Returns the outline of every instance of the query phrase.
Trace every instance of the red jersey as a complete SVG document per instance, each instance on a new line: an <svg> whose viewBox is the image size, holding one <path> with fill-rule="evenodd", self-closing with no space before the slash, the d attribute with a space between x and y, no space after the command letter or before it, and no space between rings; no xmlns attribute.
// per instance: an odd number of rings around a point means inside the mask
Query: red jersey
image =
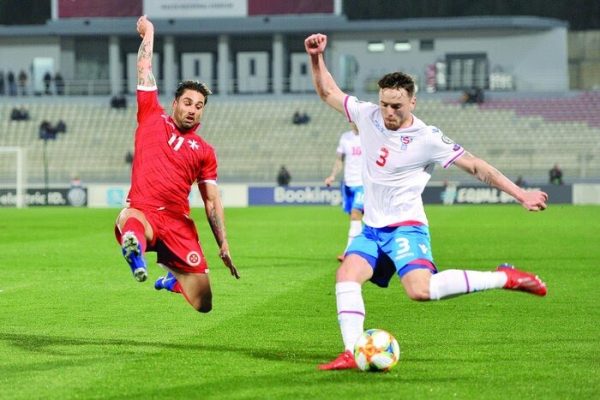
<svg viewBox="0 0 600 400"><path fill-rule="evenodd" d="M141 209L164 209L189 215L189 195L194 182L217 181L217 162L214 148L195 133L199 125L187 131L180 131L170 116L166 114L159 102L157 90L137 90L137 101L138 105L137 118L138 125L135 135L135 148L131 178L131 186L128 198L131 207Z"/></svg>

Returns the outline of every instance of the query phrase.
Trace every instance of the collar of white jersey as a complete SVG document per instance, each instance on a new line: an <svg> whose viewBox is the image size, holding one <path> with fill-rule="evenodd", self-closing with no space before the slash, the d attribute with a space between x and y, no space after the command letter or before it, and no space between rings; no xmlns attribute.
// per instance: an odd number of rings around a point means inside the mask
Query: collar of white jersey
<svg viewBox="0 0 600 400"><path fill-rule="evenodd" d="M411 126L405 128L401 128L397 130L389 132L405 134L408 133L416 133L421 130L427 126L423 121L418 118L413 114L411 114L413 119Z"/></svg>

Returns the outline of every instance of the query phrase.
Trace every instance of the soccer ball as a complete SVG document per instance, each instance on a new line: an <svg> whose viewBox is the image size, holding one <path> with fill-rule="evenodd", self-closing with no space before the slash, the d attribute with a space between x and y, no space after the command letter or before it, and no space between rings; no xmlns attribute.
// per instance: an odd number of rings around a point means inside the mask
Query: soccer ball
<svg viewBox="0 0 600 400"><path fill-rule="evenodd" d="M369 329L364 332L357 341L354 348L354 358L359 369L363 371L388 371L396 365L400 356L400 350L398 342L389 332L379 329Z"/></svg>

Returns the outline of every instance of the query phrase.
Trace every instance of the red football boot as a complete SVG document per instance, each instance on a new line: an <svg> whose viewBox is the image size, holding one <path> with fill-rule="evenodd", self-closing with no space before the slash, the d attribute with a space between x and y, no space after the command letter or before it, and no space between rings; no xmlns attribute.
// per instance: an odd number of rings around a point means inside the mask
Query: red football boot
<svg viewBox="0 0 600 400"><path fill-rule="evenodd" d="M547 293L547 288L545 283L537 276L517 269L513 266L509 264L503 264L497 267L497 271L504 272L507 276L507 281L503 288L507 289L518 290L528 292L540 296L545 296Z"/></svg>
<svg viewBox="0 0 600 400"><path fill-rule="evenodd" d="M358 367L354 359L354 357L351 351L348 350L343 353L339 355L336 359L328 363L319 365L318 368L321 370L335 370L354 369Z"/></svg>

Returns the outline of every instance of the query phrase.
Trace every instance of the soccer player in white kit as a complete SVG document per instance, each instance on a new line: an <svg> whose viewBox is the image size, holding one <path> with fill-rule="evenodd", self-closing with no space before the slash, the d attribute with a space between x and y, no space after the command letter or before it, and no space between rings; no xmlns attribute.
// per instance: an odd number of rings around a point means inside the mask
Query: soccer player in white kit
<svg viewBox="0 0 600 400"><path fill-rule="evenodd" d="M340 189L341 189L343 200L343 209L350 217L350 224L346 249L352 241L362 230L362 221L364 205L364 191L362 183L362 152L360 139L358 129L354 123L351 124L352 129L343 133L340 137L336 152L337 154L331 174L325 178L324 182L327 186L331 186L335 180L338 172L343 169L343 181ZM342 254L336 258L342 262L346 251Z"/></svg>
<svg viewBox="0 0 600 400"><path fill-rule="evenodd" d="M362 284L369 280L381 287L386 287L393 275L397 273L409 298L420 301L435 300L485 290L500 288L518 290L542 296L547 294L546 285L535 275L515 269L512 265L504 264L489 272L451 269L438 272L432 258L427 218L424 211L421 194L431 175L434 164L440 164L445 168L455 165L483 182L512 196L529 211L540 211L546 208L547 194L540 191L526 191L516 185L495 168L483 160L474 156L445 136L438 128L426 125L412 113L416 104L414 80L407 74L396 72L385 75L379 82L379 104L363 102L342 92L326 67L323 55L328 39L324 34L314 34L305 39L305 48L310 58L314 86L322 100L357 125L360 132L363 156L364 214L364 227L362 233L353 240L336 274L336 298L338 319L345 349L335 360L319 366L322 371L357 368L352 353L354 344L364 329L365 309L361 291Z"/></svg>

